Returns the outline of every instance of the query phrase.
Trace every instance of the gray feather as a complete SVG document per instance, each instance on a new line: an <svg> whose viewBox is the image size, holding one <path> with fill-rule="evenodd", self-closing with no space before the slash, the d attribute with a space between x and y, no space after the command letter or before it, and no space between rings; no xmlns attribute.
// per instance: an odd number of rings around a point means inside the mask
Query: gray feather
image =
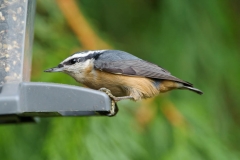
<svg viewBox="0 0 240 160"><path fill-rule="evenodd" d="M147 77L148 78L159 79L170 80L182 83L188 86L192 86L192 84L188 82L184 81L173 76L166 70L156 65L149 62L143 60L128 53L122 51L108 50L104 52L94 61L94 65L96 69L107 72L115 74L121 74L131 76Z"/></svg>

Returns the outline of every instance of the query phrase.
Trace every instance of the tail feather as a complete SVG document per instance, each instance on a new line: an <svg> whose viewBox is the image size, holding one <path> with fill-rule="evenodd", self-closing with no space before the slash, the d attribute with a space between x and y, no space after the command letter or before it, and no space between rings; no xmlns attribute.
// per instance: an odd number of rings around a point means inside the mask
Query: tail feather
<svg viewBox="0 0 240 160"><path fill-rule="evenodd" d="M189 86L184 85L181 89L187 89L201 95L204 93L200 90Z"/></svg>

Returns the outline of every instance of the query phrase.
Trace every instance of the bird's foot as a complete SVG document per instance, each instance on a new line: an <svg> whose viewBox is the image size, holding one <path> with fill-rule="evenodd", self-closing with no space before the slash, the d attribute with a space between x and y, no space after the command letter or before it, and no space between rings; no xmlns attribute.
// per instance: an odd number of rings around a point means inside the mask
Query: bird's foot
<svg viewBox="0 0 240 160"><path fill-rule="evenodd" d="M105 92L111 99L111 109L109 113L106 115L111 116L115 116L116 115L118 111L118 107L115 100L116 97L112 95L111 91L109 89L105 88L100 88L99 91Z"/></svg>
<svg viewBox="0 0 240 160"><path fill-rule="evenodd" d="M106 88L100 88L99 91L105 92L111 99L111 109L109 114L108 115L108 116L112 116L116 115L118 111L118 107L116 103L117 102L121 100L128 99L134 99L133 97L129 96L117 97L113 95L112 94L110 90Z"/></svg>

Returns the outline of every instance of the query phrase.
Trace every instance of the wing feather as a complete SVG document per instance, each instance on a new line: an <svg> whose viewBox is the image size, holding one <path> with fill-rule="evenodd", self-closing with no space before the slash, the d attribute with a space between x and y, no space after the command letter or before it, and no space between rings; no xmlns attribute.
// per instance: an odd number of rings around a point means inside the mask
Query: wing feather
<svg viewBox="0 0 240 160"><path fill-rule="evenodd" d="M170 80L183 83L184 84L190 86L192 86L192 84L190 83L177 78L171 75L171 73L164 69L156 65L149 62L145 61L141 59L123 60L113 61L107 62L103 59L101 60L99 60L94 64L96 69L107 72L115 74L119 74L131 76L147 77L148 78L159 79Z"/></svg>

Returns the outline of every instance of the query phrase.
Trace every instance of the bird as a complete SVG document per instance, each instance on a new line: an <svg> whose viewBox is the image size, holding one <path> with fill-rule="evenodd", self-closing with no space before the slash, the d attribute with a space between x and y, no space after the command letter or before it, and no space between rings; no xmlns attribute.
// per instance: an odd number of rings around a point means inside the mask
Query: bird
<svg viewBox="0 0 240 160"><path fill-rule="evenodd" d="M180 79L174 76L167 70L157 65L139 58L131 54L124 51L116 50L89 50L77 52L63 60L62 62L55 67L46 70L43 72L62 72L67 74L74 78L78 82L92 89L99 90L104 92L111 98L112 102L112 107L110 113L106 114L110 116L114 116L118 112L118 108L116 104L117 101L128 99L136 101L143 99L150 98L157 96L158 94L173 90L174 89L184 89L189 90L201 95L204 92L192 86L194 85L186 81Z"/></svg>

